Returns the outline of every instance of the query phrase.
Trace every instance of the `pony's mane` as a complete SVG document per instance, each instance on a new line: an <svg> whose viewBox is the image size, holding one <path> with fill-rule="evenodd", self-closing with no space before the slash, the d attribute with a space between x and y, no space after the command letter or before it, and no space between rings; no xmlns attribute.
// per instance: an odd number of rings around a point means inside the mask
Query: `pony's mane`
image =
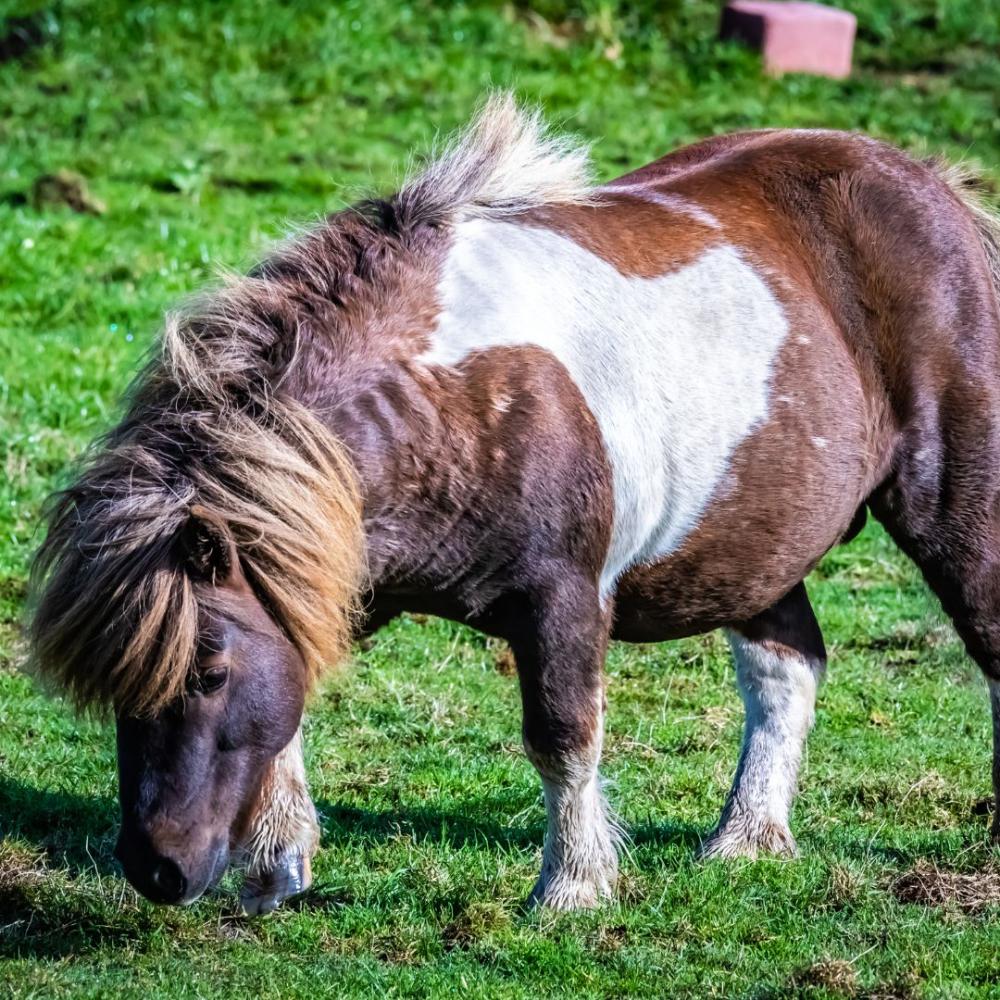
<svg viewBox="0 0 1000 1000"><path fill-rule="evenodd" d="M159 350L133 384L126 417L91 448L73 485L52 497L47 510L49 532L33 563L29 637L37 672L61 685L80 706L98 705L136 714L154 714L183 693L196 657L200 606L211 603L211 591L194 583L181 552L181 532L196 504L228 525L250 584L306 660L311 677L342 655L349 640L363 574L364 546L359 493L353 465L343 446L302 400L303 354L320 339L329 353L335 327L366 326L374 308L385 308L385 287L419 279L421 251L441 228L470 217L502 217L553 202L588 202L591 196L587 153L580 145L546 132L539 112L521 110L509 94L489 98L469 125L392 197L357 204L289 243L252 271L168 317ZM341 356L352 347L344 338Z"/></svg>
<svg viewBox="0 0 1000 1000"><path fill-rule="evenodd" d="M198 595L181 548L181 531L196 503L226 523L238 549L244 573L267 608L304 657L311 678L342 655L350 638L364 558L359 495L353 467L342 445L306 407L276 390L269 360L288 331L276 317L289 307L282 283L243 277L168 319L159 352L135 380L125 420L94 444L74 484L51 498L48 511L49 531L32 567L33 605L29 631L35 669L67 690L78 706L109 706L133 714L154 714L183 693L196 656L200 605L212 600L205 586Z"/></svg>
<svg viewBox="0 0 1000 1000"><path fill-rule="evenodd" d="M540 110L522 108L510 93L502 92L489 96L467 127L448 141L420 173L406 181L394 200L408 215L443 222L479 217L502 217L553 203L589 203L594 196L588 147L569 137L551 132L545 124Z"/></svg>

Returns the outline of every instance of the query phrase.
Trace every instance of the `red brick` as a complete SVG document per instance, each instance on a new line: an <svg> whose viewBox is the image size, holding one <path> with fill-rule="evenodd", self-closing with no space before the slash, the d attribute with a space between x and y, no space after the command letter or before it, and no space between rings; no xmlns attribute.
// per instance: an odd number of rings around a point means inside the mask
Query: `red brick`
<svg viewBox="0 0 1000 1000"><path fill-rule="evenodd" d="M772 0L731 0L723 10L719 37L743 42L762 52L765 70L770 73L799 72L842 78L849 75L857 19L848 12L816 3Z"/></svg>

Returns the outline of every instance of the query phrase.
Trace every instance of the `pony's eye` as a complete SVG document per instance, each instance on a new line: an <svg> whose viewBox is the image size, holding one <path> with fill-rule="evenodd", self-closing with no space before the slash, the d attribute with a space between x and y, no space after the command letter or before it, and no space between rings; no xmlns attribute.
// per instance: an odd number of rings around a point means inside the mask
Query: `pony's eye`
<svg viewBox="0 0 1000 1000"><path fill-rule="evenodd" d="M228 679L229 675L229 671L228 667L222 666L216 666L208 669L198 675L195 686L198 691L204 694L210 694L216 692L224 686Z"/></svg>

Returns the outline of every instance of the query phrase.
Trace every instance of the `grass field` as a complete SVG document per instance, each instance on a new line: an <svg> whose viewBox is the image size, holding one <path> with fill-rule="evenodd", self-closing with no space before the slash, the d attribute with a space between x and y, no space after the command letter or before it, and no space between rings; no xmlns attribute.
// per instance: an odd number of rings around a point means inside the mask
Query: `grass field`
<svg viewBox="0 0 1000 1000"><path fill-rule="evenodd" d="M409 618L389 627L323 687L307 723L307 760L324 827L315 890L288 910L254 922L235 916L233 882L187 910L158 910L136 898L110 857L116 819L113 732L97 721L77 719L18 672L17 626L39 503L93 434L108 423L130 372L170 304L209 280L215 265L246 267L290 221L304 221L394 180L409 151L463 120L488 85L512 86L593 143L604 178L706 133L774 124L860 128L914 150L975 159L1000 177L1000 14L996 5L955 0L845 0L860 18L857 72L849 82L763 77L752 54L713 41L718 11L714 2L616 4L549 0L535 15L516 5L358 2L158 4L58 2L0 4L0 996L157 996L950 997L1000 997L1000 856L987 843L990 742L984 686L916 574L875 527L826 559L809 584L832 655L793 821L803 854L799 861L698 865L692 853L717 816L735 764L742 715L724 642L716 635L665 646L612 648L606 775L633 837L617 902L595 913L560 917L521 909L538 868L544 818L537 779L520 752L518 695L502 648L455 624ZM72 170L62 186L37 178Z"/></svg>

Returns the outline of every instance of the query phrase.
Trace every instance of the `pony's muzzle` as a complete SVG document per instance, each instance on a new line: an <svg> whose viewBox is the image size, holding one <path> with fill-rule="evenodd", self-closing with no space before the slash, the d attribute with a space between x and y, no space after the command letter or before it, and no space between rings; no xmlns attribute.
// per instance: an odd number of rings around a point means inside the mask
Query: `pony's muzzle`
<svg viewBox="0 0 1000 1000"><path fill-rule="evenodd" d="M215 843L207 856L187 865L175 858L160 854L147 836L140 834L127 834L123 827L115 849L115 855L121 863L127 880L141 894L152 903L163 905L182 905L194 902L208 889L216 884L228 866L229 852L225 842Z"/></svg>

